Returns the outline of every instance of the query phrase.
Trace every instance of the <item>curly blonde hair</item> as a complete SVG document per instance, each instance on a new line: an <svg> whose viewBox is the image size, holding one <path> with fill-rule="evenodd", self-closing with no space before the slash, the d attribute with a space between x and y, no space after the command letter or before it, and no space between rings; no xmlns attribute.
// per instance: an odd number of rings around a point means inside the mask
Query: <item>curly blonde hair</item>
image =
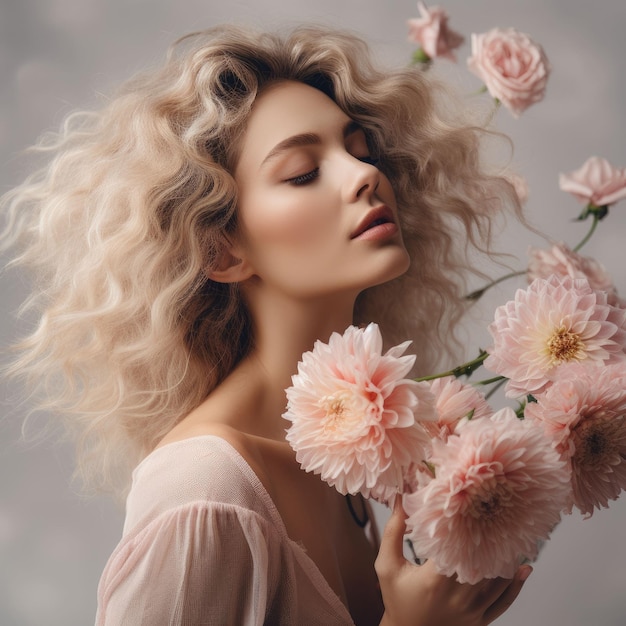
<svg viewBox="0 0 626 626"><path fill-rule="evenodd" d="M220 256L225 235L237 229L237 191L232 176L239 140L258 92L271 81L297 80L322 90L365 129L371 148L396 191L404 239L411 254L411 267L405 276L360 294L354 322L377 321L390 344L412 337L418 352L420 369L431 368L450 345L449 332L464 307L461 292L469 248L487 249L493 216L505 203L517 207L514 192L505 179L485 173L480 157L482 130L441 111L443 88L417 69L380 70L372 66L365 43L354 35L320 27L300 27L282 36L224 26L184 37L175 43L162 67L131 79L100 112L69 115L60 132L42 141L38 149L52 155L49 165L2 198L8 221L3 241L23 246L15 262L33 267L37 283L26 305L38 312L38 327L18 345L21 355L12 367L13 373L26 376L39 392L40 407L61 414L78 444L78 468L86 482L103 489L127 486L131 468L184 416L199 404L249 350L253 341L250 319L236 286L209 281L206 274Z"/></svg>

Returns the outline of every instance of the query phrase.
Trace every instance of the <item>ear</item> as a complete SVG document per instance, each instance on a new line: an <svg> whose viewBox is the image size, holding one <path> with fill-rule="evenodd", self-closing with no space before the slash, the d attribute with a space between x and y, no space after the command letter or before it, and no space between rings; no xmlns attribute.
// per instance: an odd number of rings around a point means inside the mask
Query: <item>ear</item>
<svg viewBox="0 0 626 626"><path fill-rule="evenodd" d="M243 282L252 276L254 272L252 267L240 249L230 241L225 241L217 258L217 262L213 268L207 269L206 274L208 278L216 282L223 283L232 283Z"/></svg>

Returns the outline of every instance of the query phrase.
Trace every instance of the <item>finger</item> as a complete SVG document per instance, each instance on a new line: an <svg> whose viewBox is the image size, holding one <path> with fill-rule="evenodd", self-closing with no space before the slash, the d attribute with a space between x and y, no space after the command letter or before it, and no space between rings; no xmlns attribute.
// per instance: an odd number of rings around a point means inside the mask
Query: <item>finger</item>
<svg viewBox="0 0 626 626"><path fill-rule="evenodd" d="M468 585L463 585L468 593L473 597L472 606L482 613L488 610L508 589L515 579L498 578L486 579L476 584Z"/></svg>
<svg viewBox="0 0 626 626"><path fill-rule="evenodd" d="M523 565L518 571L514 579L510 583L497 600L485 611L484 616L487 624L492 622L505 612L513 603L519 594L525 582L532 572L532 567L529 565Z"/></svg>
<svg viewBox="0 0 626 626"><path fill-rule="evenodd" d="M405 563L403 548L404 535L406 530L406 514L402 505L402 498L398 495L395 500L392 514L387 523L383 533L379 551L375 565L376 570L379 575L383 575L390 570L396 570L401 565Z"/></svg>

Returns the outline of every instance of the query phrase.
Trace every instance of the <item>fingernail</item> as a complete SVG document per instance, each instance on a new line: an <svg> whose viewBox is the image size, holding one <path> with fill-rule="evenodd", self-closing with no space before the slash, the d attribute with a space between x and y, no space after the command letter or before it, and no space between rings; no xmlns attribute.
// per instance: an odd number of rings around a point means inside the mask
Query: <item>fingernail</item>
<svg viewBox="0 0 626 626"><path fill-rule="evenodd" d="M533 568L529 566L525 566L520 573L520 581L524 582L529 577L533 570Z"/></svg>
<svg viewBox="0 0 626 626"><path fill-rule="evenodd" d="M402 496L398 493L395 497L393 509L394 513L395 512L399 511L402 507Z"/></svg>

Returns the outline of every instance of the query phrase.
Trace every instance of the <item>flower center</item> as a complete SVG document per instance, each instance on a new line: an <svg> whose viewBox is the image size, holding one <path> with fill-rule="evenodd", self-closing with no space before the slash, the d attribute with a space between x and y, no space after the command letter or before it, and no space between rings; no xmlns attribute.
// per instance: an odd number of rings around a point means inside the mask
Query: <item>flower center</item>
<svg viewBox="0 0 626 626"><path fill-rule="evenodd" d="M554 331L552 335L548 340L547 345L548 353L550 358L551 364L555 365L574 360L578 360L582 358L585 346L578 334L572 332L563 325Z"/></svg>
<svg viewBox="0 0 626 626"><path fill-rule="evenodd" d="M364 426L369 423L368 417L376 410L371 398L366 398L362 394L356 393L346 390L342 390L330 395L322 397L319 401L319 405L325 412L324 424L323 425L324 431L330 431L335 432L340 431L349 432Z"/></svg>
<svg viewBox="0 0 626 626"><path fill-rule="evenodd" d="M611 458L618 453L617 442L620 418L609 421L596 420L584 422L574 430L574 438L575 450L572 461L578 466L586 469L595 469L609 462Z"/></svg>
<svg viewBox="0 0 626 626"><path fill-rule="evenodd" d="M503 517L511 507L513 494L510 485L506 482L498 480L494 478L485 482L480 488L470 495L470 501L468 512L474 518L489 522L494 522Z"/></svg>

